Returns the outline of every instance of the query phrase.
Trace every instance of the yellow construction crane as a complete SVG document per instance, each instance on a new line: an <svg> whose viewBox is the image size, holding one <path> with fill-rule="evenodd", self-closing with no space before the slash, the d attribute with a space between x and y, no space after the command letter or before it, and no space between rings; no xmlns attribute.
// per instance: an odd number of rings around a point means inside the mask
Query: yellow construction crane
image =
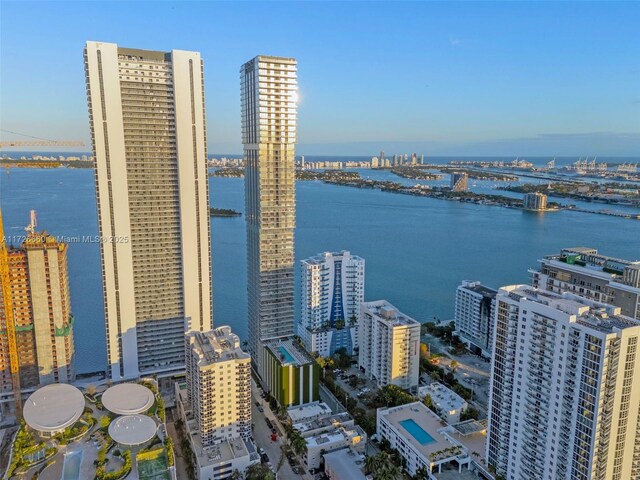
<svg viewBox="0 0 640 480"><path fill-rule="evenodd" d="M84 142L80 141L57 141L20 133L2 129L0 131L33 139L24 141L19 140L15 141L0 141L0 148L9 147L78 147L85 146Z"/></svg>
<svg viewBox="0 0 640 480"><path fill-rule="evenodd" d="M9 349L9 358L13 392L14 392L15 413L17 418L21 418L22 414L21 389L17 343L15 327L15 320L10 281L8 255L8 251L4 231L1 206L0 208L0 282L2 289L2 293L7 341Z"/></svg>

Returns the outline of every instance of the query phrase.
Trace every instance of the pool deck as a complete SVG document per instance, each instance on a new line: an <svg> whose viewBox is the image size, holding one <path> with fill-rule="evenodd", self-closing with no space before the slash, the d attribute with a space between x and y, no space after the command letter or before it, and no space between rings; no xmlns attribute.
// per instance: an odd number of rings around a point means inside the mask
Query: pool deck
<svg viewBox="0 0 640 480"><path fill-rule="evenodd" d="M383 421L409 444L416 451L420 453L428 459L430 454L455 446L447 436L440 432L446 425L439 417L420 402L413 403L387 409L384 408L378 409L378 416L382 415ZM422 444L399 422L412 419L415 423L433 438L433 442Z"/></svg>

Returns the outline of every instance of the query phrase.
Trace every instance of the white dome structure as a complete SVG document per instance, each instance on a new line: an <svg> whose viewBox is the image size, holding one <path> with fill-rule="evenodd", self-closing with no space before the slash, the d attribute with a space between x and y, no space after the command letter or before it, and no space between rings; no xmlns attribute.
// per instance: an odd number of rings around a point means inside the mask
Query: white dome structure
<svg viewBox="0 0 640 480"><path fill-rule="evenodd" d="M157 430L157 426L154 420L146 415L136 414L132 415L127 415L118 417L110 423L108 430L110 437L119 444L127 446L135 446L143 444L151 439L155 436Z"/></svg>
<svg viewBox="0 0 640 480"><path fill-rule="evenodd" d="M23 412L24 419L28 426L44 435L52 436L73 425L82 415L85 405L85 400L81 390L69 384L50 384L39 389L29 396L24 405Z"/></svg>
<svg viewBox="0 0 640 480"><path fill-rule="evenodd" d="M122 383L109 388L103 393L101 401L104 407L111 412L118 415L133 415L147 412L153 406L155 399L153 392L146 387L136 383Z"/></svg>

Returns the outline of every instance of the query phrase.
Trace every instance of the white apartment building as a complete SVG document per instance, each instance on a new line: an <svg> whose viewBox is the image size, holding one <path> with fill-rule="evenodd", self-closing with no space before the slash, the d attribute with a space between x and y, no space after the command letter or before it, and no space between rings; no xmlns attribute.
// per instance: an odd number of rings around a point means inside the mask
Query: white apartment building
<svg viewBox="0 0 640 480"><path fill-rule="evenodd" d="M219 443L225 439L241 437L247 439L251 437L251 391L250 355L241 350L239 337L231 332L230 326L223 326L208 332L194 332L186 335L186 368L187 400L191 408L201 443L205 447Z"/></svg>
<svg viewBox="0 0 640 480"><path fill-rule="evenodd" d="M379 388L392 384L407 390L417 388L419 380L420 330L420 323L398 311L395 307L385 300L361 303L359 325L359 365L369 378L375 378Z"/></svg>
<svg viewBox="0 0 640 480"><path fill-rule="evenodd" d="M95 163L95 177L102 265L109 377L115 381L151 374L169 374L184 370L184 332L209 330L212 326L212 303L209 214L203 64L199 53L176 50L163 52L123 48L111 43L87 42L84 54L90 123Z"/></svg>
<svg viewBox="0 0 640 480"><path fill-rule="evenodd" d="M473 353L480 355L485 358L490 358L492 338L495 297L497 291L484 286L479 282L472 282L464 280L456 290L455 319L456 331L461 341L467 344L467 348Z"/></svg>
<svg viewBox="0 0 640 480"><path fill-rule="evenodd" d="M602 255L595 249L583 247L561 249L560 254L546 256L540 260L540 270L529 270L533 278L533 286L539 288L558 293L569 292L601 302L610 304L620 307L622 314L634 318L640 319L640 261L631 261Z"/></svg>
<svg viewBox="0 0 640 480"><path fill-rule="evenodd" d="M418 388L418 397L423 400L426 396L430 397L434 405L439 412L440 417L442 418L450 425L460 422L460 414L467 410L468 404L463 398L450 389L438 382L433 382L426 386L422 386Z"/></svg>
<svg viewBox="0 0 640 480"><path fill-rule="evenodd" d="M619 314L621 308L600 303L569 293L557 294L523 285L501 287L496 297L496 319L492 363L489 403L487 459L489 465L509 480L626 480L640 478L640 383L634 380L640 373L640 356L637 351L640 334L640 321Z"/></svg>
<svg viewBox="0 0 640 480"><path fill-rule="evenodd" d="M337 350L344 347L351 356L358 345L358 330L357 323L360 305L364 300L365 260L346 251L325 252L301 261L301 315L298 327L298 335L303 341L308 351L315 352L324 357L332 355Z"/></svg>
<svg viewBox="0 0 640 480"><path fill-rule="evenodd" d="M294 332L294 240L295 218L295 158L297 99L297 64L295 59L269 56L258 56L241 66L242 141L244 145L245 179L245 195L247 230L248 308L249 350L260 374L264 379L263 362L263 343L268 340L292 336Z"/></svg>

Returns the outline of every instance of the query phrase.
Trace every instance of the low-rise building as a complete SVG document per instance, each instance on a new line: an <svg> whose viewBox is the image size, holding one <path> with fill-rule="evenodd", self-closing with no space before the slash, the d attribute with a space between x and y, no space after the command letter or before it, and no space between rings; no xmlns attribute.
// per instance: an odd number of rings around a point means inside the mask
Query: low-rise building
<svg viewBox="0 0 640 480"><path fill-rule="evenodd" d="M293 428L299 431L303 437L308 437L325 432L340 426L349 427L353 427L355 424L353 417L347 412L343 412L335 414L331 413L331 414L301 422L292 424Z"/></svg>
<svg viewBox="0 0 640 480"><path fill-rule="evenodd" d="M441 418L443 418L449 424L459 423L460 419L460 414L468 409L468 404L463 398L450 389L438 382L434 382L429 385L420 387L418 391L418 397L422 399L429 396L437 409Z"/></svg>
<svg viewBox="0 0 640 480"><path fill-rule="evenodd" d="M368 480L364 473L364 457L360 454L351 449L343 449L334 452L328 453L324 455L325 475L331 480Z"/></svg>
<svg viewBox="0 0 640 480"><path fill-rule="evenodd" d="M319 401L319 384L320 378L318 365L315 361L293 337L268 341L264 343L264 352L263 379L270 389L270 393L280 405L286 407Z"/></svg>
<svg viewBox="0 0 640 480"><path fill-rule="evenodd" d="M396 449L404 460L406 470L411 476L415 475L419 469L426 469L429 480L437 480L435 473L441 471L443 465L454 462L460 473L465 465L469 469L471 461L467 448L454 442L444 431L447 427L445 422L421 402L416 402L389 408L381 408L377 410L377 426L376 437L381 440L386 439L392 448Z"/></svg>
<svg viewBox="0 0 640 480"><path fill-rule="evenodd" d="M315 419L320 417L324 417L328 415L332 415L332 411L326 403L322 402L314 402L306 404L293 406L287 409L287 414L293 424L295 424Z"/></svg>
<svg viewBox="0 0 640 480"><path fill-rule="evenodd" d="M420 329L420 323L402 313L386 300L361 303L359 325L360 331L359 366L369 378L375 378L379 388L392 384L407 390L416 389L419 381Z"/></svg>
<svg viewBox="0 0 640 480"><path fill-rule="evenodd" d="M307 450L303 457L303 461L307 469L315 469L319 467L323 456L328 453L347 448L350 448L359 453L364 453L367 440L367 435L362 428L356 425L348 426L340 425L316 434L308 436L302 434L306 441L307 445Z"/></svg>

